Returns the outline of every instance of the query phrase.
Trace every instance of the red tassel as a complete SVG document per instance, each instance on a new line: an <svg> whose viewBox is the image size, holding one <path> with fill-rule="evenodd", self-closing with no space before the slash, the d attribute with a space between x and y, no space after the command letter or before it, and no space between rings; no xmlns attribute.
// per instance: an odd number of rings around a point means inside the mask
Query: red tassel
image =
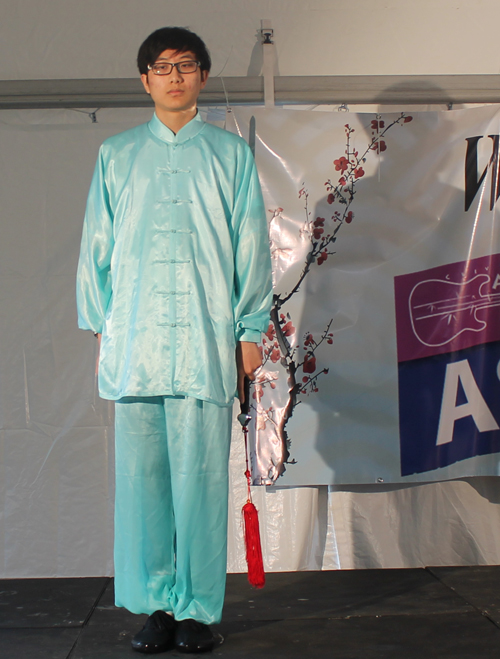
<svg viewBox="0 0 500 659"><path fill-rule="evenodd" d="M252 501L251 492L251 474L249 466L248 447L248 424L251 419L249 415L249 396L250 380L245 376L245 388L244 401L241 405L241 413L238 418L241 424L245 442L245 448L246 468L245 475L247 482L247 502L242 508L244 527L244 537L246 549L246 558L248 569L248 580L251 585L256 588L263 588L265 584L265 577L260 537L258 514L257 510Z"/></svg>
<svg viewBox="0 0 500 659"><path fill-rule="evenodd" d="M258 514L256 507L249 499L242 509L244 520L244 533L246 549L246 558L248 566L248 580L250 584L256 588L263 588L265 584L265 575L264 571L260 537Z"/></svg>

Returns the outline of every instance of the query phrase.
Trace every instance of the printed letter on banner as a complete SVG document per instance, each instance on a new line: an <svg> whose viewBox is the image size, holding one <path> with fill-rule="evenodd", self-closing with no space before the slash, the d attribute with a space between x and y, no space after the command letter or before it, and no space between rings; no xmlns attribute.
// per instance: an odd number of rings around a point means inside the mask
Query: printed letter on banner
<svg viewBox="0 0 500 659"><path fill-rule="evenodd" d="M500 451L500 255L496 254L395 277L395 292L398 364L401 471L402 476L434 470L471 457Z"/></svg>

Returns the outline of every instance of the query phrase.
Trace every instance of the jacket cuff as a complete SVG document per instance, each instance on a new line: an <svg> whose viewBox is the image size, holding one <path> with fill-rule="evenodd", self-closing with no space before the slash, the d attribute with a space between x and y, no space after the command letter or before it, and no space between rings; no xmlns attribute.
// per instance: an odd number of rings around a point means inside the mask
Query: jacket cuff
<svg viewBox="0 0 500 659"><path fill-rule="evenodd" d="M259 330L247 329L243 329L238 335L237 340L240 341L259 343L261 340L261 333Z"/></svg>

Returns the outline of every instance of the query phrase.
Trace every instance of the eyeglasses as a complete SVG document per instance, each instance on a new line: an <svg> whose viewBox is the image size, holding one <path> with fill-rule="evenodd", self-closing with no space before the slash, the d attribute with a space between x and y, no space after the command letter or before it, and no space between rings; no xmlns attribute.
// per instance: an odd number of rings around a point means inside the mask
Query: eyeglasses
<svg viewBox="0 0 500 659"><path fill-rule="evenodd" d="M152 71L156 75L169 75L175 66L179 74L188 74L196 72L201 63L191 60L181 61L182 62L173 63L161 61L148 66L148 70Z"/></svg>

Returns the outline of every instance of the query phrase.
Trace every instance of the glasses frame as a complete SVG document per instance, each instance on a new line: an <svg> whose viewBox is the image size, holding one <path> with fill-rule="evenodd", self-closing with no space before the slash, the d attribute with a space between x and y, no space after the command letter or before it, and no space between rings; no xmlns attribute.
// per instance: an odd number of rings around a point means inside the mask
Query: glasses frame
<svg viewBox="0 0 500 659"><path fill-rule="evenodd" d="M158 73L154 71L155 64L151 65L148 64L148 70L154 74L152 75L163 76L170 75L175 67L180 75L190 75L194 73L198 70L201 65L200 61L190 60L184 60L184 61L173 63L172 62L162 61L161 64L164 65L168 64L171 67L168 73ZM192 64L196 64L194 71L186 72L181 71L179 67L187 63Z"/></svg>

